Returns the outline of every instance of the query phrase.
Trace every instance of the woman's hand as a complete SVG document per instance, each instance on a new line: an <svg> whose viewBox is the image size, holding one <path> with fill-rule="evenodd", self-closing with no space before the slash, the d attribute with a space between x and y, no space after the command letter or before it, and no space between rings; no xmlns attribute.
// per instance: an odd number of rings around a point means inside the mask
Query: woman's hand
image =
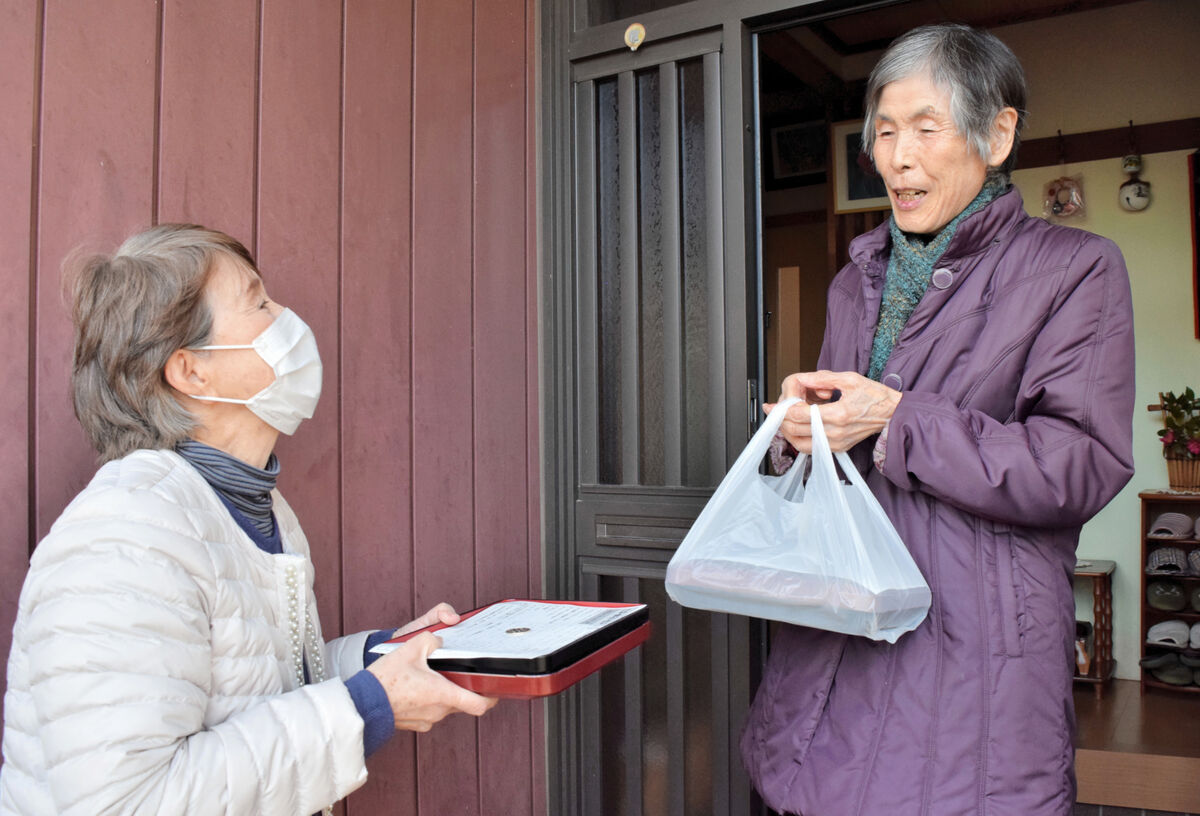
<svg viewBox="0 0 1200 816"><path fill-rule="evenodd" d="M427 657L441 645L441 639L431 633L420 633L388 654L373 662L367 669L376 676L386 692L393 712L396 730L427 732L435 724L450 714L460 712L480 717L496 704L497 699L480 696L457 685L431 669L427 662ZM425 617L433 614L446 604L442 604L430 611Z"/></svg>
<svg viewBox="0 0 1200 816"><path fill-rule="evenodd" d="M460 617L450 604L443 602L438 604L420 617L394 631L392 638L398 637L439 623L447 625L453 625L459 622Z"/></svg>
<svg viewBox="0 0 1200 816"><path fill-rule="evenodd" d="M822 403L820 413L827 438L834 452L849 450L860 441L880 432L891 417L902 396L900 392L853 372L816 371L789 375L783 382L781 400L797 396L804 401L789 408L779 432L799 452L809 454L813 450L809 403ZM769 413L775 404L764 404L764 411ZM835 393L840 393L840 397L832 403Z"/></svg>

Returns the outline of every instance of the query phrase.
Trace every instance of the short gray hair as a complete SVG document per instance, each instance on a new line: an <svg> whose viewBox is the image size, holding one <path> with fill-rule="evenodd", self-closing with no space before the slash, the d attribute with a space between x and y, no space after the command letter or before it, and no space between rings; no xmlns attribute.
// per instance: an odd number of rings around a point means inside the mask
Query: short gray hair
<svg viewBox="0 0 1200 816"><path fill-rule="evenodd" d="M97 255L87 259L75 271L72 282L74 337L72 395L76 415L103 462L121 457L141 448L168 449L189 436L197 421L178 401L164 374L165 364L176 350L208 343L213 318L204 294L217 258L223 255L258 272L252 255L240 242L220 232L188 224L162 224L128 238L112 256Z"/></svg>
<svg viewBox="0 0 1200 816"><path fill-rule="evenodd" d="M941 24L915 28L895 40L884 53L870 75L867 83L862 141L864 152L873 156L874 122L883 88L888 84L926 71L934 84L950 92L952 119L971 147L986 160L990 152L989 144L996 116L1006 107L1015 108L1018 117L1012 150L997 169L1005 178L1015 166L1020 133L1026 118L1026 84L1023 69L1013 52L992 33L960 24Z"/></svg>

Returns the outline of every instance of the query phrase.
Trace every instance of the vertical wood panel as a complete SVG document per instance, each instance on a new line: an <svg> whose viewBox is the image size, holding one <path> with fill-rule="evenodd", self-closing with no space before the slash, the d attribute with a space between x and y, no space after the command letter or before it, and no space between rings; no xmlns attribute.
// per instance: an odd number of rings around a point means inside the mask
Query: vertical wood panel
<svg viewBox="0 0 1200 816"><path fill-rule="evenodd" d="M663 816L686 816L686 782L685 773L689 746L686 742L687 728L685 642L685 632L683 622L683 606L669 601L666 605L666 650L667 660L666 677L668 708L668 748L672 756L668 772L668 782L670 813Z"/></svg>
<svg viewBox="0 0 1200 816"><path fill-rule="evenodd" d="M625 812L631 816L643 816L644 765L643 747L643 709L645 692L642 681L643 675L643 649L637 649L623 657L621 669L624 675L624 726L621 743L621 753L625 767L626 801ZM638 603L643 601L639 589L639 580L635 577L623 577L621 581L622 603Z"/></svg>
<svg viewBox="0 0 1200 816"><path fill-rule="evenodd" d="M412 0L358 0L346 4L344 101L342 299L344 341L342 355L343 570L345 627L347 632L401 625L423 611L414 606L413 582L411 395L411 136ZM410 734L398 734L369 762L370 782L347 801L351 816L417 813L415 741Z"/></svg>
<svg viewBox="0 0 1200 816"><path fill-rule="evenodd" d="M313 419L303 423L295 438L281 437L277 451L281 464L280 489L294 507L309 540L318 581L316 587L322 624L332 636L340 629L339 478L338 455L339 313L338 290L341 27L340 5L318 0L264 0L262 9L261 106L257 256L268 291L279 302L292 308L315 332L324 368L323 397Z"/></svg>
<svg viewBox="0 0 1200 816"><path fill-rule="evenodd" d="M734 756L739 748L733 743L729 720L729 669L730 615L718 614L711 617L712 713L711 717L713 756L712 789L714 813L730 813L730 771L736 761Z"/></svg>
<svg viewBox="0 0 1200 816"><path fill-rule="evenodd" d="M477 595L480 602L530 594L527 514L513 511L528 506L529 494L523 480L504 477L526 463L537 442L526 435L527 361L526 310L531 298L524 282L526 209L523 205L532 165L527 166L517 148L528 143L524 55L528 52L524 2L476 0L474 147L475 200L473 209L474 327L475 526ZM536 744L530 731L532 703L512 701L500 705L479 723L480 814L532 814L531 777L512 773L513 764L534 766Z"/></svg>
<svg viewBox="0 0 1200 816"><path fill-rule="evenodd" d="M40 153L35 350L36 426L34 430L36 498L36 538L43 536L70 498L85 485L95 470L96 458L74 416L68 393L72 337L68 309L63 299L60 268L69 251L81 245L93 251L111 252L125 237L152 220L158 15L156 5L135 0L117 0L102 4L47 0L45 11L43 95Z"/></svg>
<svg viewBox="0 0 1200 816"><path fill-rule="evenodd" d="M30 454L29 383L31 336L29 311L33 201L34 145L36 141L36 100L40 27L39 4L13 1L0 5L0 96L6 114L0 118L0 213L0 247L5 247L0 272L0 335L4 351L0 356L0 380L10 386L0 390L0 459L7 464L0 472L0 536L0 655L7 657L21 584L28 562L30 530L29 475ZM0 701L6 688L6 672L0 676Z"/></svg>
<svg viewBox="0 0 1200 816"><path fill-rule="evenodd" d="M258 0L207 0L203 3L169 0L163 7L162 83L160 103L160 153L158 222L179 221L195 223L224 231L251 246L254 238L254 204L258 26Z"/></svg>
<svg viewBox="0 0 1200 816"><path fill-rule="evenodd" d="M604 744L603 717L601 709L601 682L605 672L597 672L583 679L570 693L578 699L580 745L565 745L560 760L566 760L569 754L570 762L563 761L562 765L569 777L567 803L568 813L580 812L586 816L605 816L602 808L605 790L609 782L604 773L604 761L585 768L580 762L586 757L603 759L602 748ZM578 576L581 600L600 600L600 576L594 572L584 572ZM619 670L615 666L611 671Z"/></svg>
<svg viewBox="0 0 1200 816"><path fill-rule="evenodd" d="M419 123L413 138L413 444L414 536L417 543L414 566L417 606L423 608L445 599L461 608L475 605L474 488L471 463L476 453L471 384L476 374L472 358L472 198L473 12L471 0L418 0L414 17L413 119ZM472 814L479 810L476 721L454 716L418 739L418 800L421 813Z"/></svg>

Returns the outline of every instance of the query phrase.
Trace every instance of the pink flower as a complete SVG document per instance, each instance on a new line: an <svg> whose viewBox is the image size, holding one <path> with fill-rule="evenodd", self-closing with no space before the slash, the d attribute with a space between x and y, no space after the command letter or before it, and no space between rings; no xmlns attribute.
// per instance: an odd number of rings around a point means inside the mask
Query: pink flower
<svg viewBox="0 0 1200 816"><path fill-rule="evenodd" d="M1188 451L1193 455L1200 456L1200 440L1194 439L1188 441L1187 446Z"/></svg>
<svg viewBox="0 0 1200 816"><path fill-rule="evenodd" d="M1161 438L1164 445L1172 444L1175 440L1175 435L1174 431L1169 429Z"/></svg>

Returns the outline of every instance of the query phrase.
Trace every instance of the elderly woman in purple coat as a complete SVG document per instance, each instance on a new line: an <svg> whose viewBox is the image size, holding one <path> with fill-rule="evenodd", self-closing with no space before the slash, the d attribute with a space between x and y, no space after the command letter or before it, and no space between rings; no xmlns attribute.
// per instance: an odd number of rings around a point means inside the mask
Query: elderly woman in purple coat
<svg viewBox="0 0 1200 816"><path fill-rule="evenodd" d="M773 809L803 816L1054 816L1071 813L1074 800L1072 680L1074 623L1072 575L1080 528L1116 494L1132 475L1133 332L1129 283L1121 253L1110 240L1028 216L1008 179L1025 114L1024 72L1012 52L992 35L960 25L917 28L891 44L868 80L863 141L888 189L892 218L850 243L851 261L832 282L819 372L791 374L782 393L817 403L833 450L852 450L867 480L932 588L932 607L925 623L893 644L791 626L780 627L742 739L742 754L755 786ZM812 446L807 405L792 408L777 440L782 465Z"/></svg>

